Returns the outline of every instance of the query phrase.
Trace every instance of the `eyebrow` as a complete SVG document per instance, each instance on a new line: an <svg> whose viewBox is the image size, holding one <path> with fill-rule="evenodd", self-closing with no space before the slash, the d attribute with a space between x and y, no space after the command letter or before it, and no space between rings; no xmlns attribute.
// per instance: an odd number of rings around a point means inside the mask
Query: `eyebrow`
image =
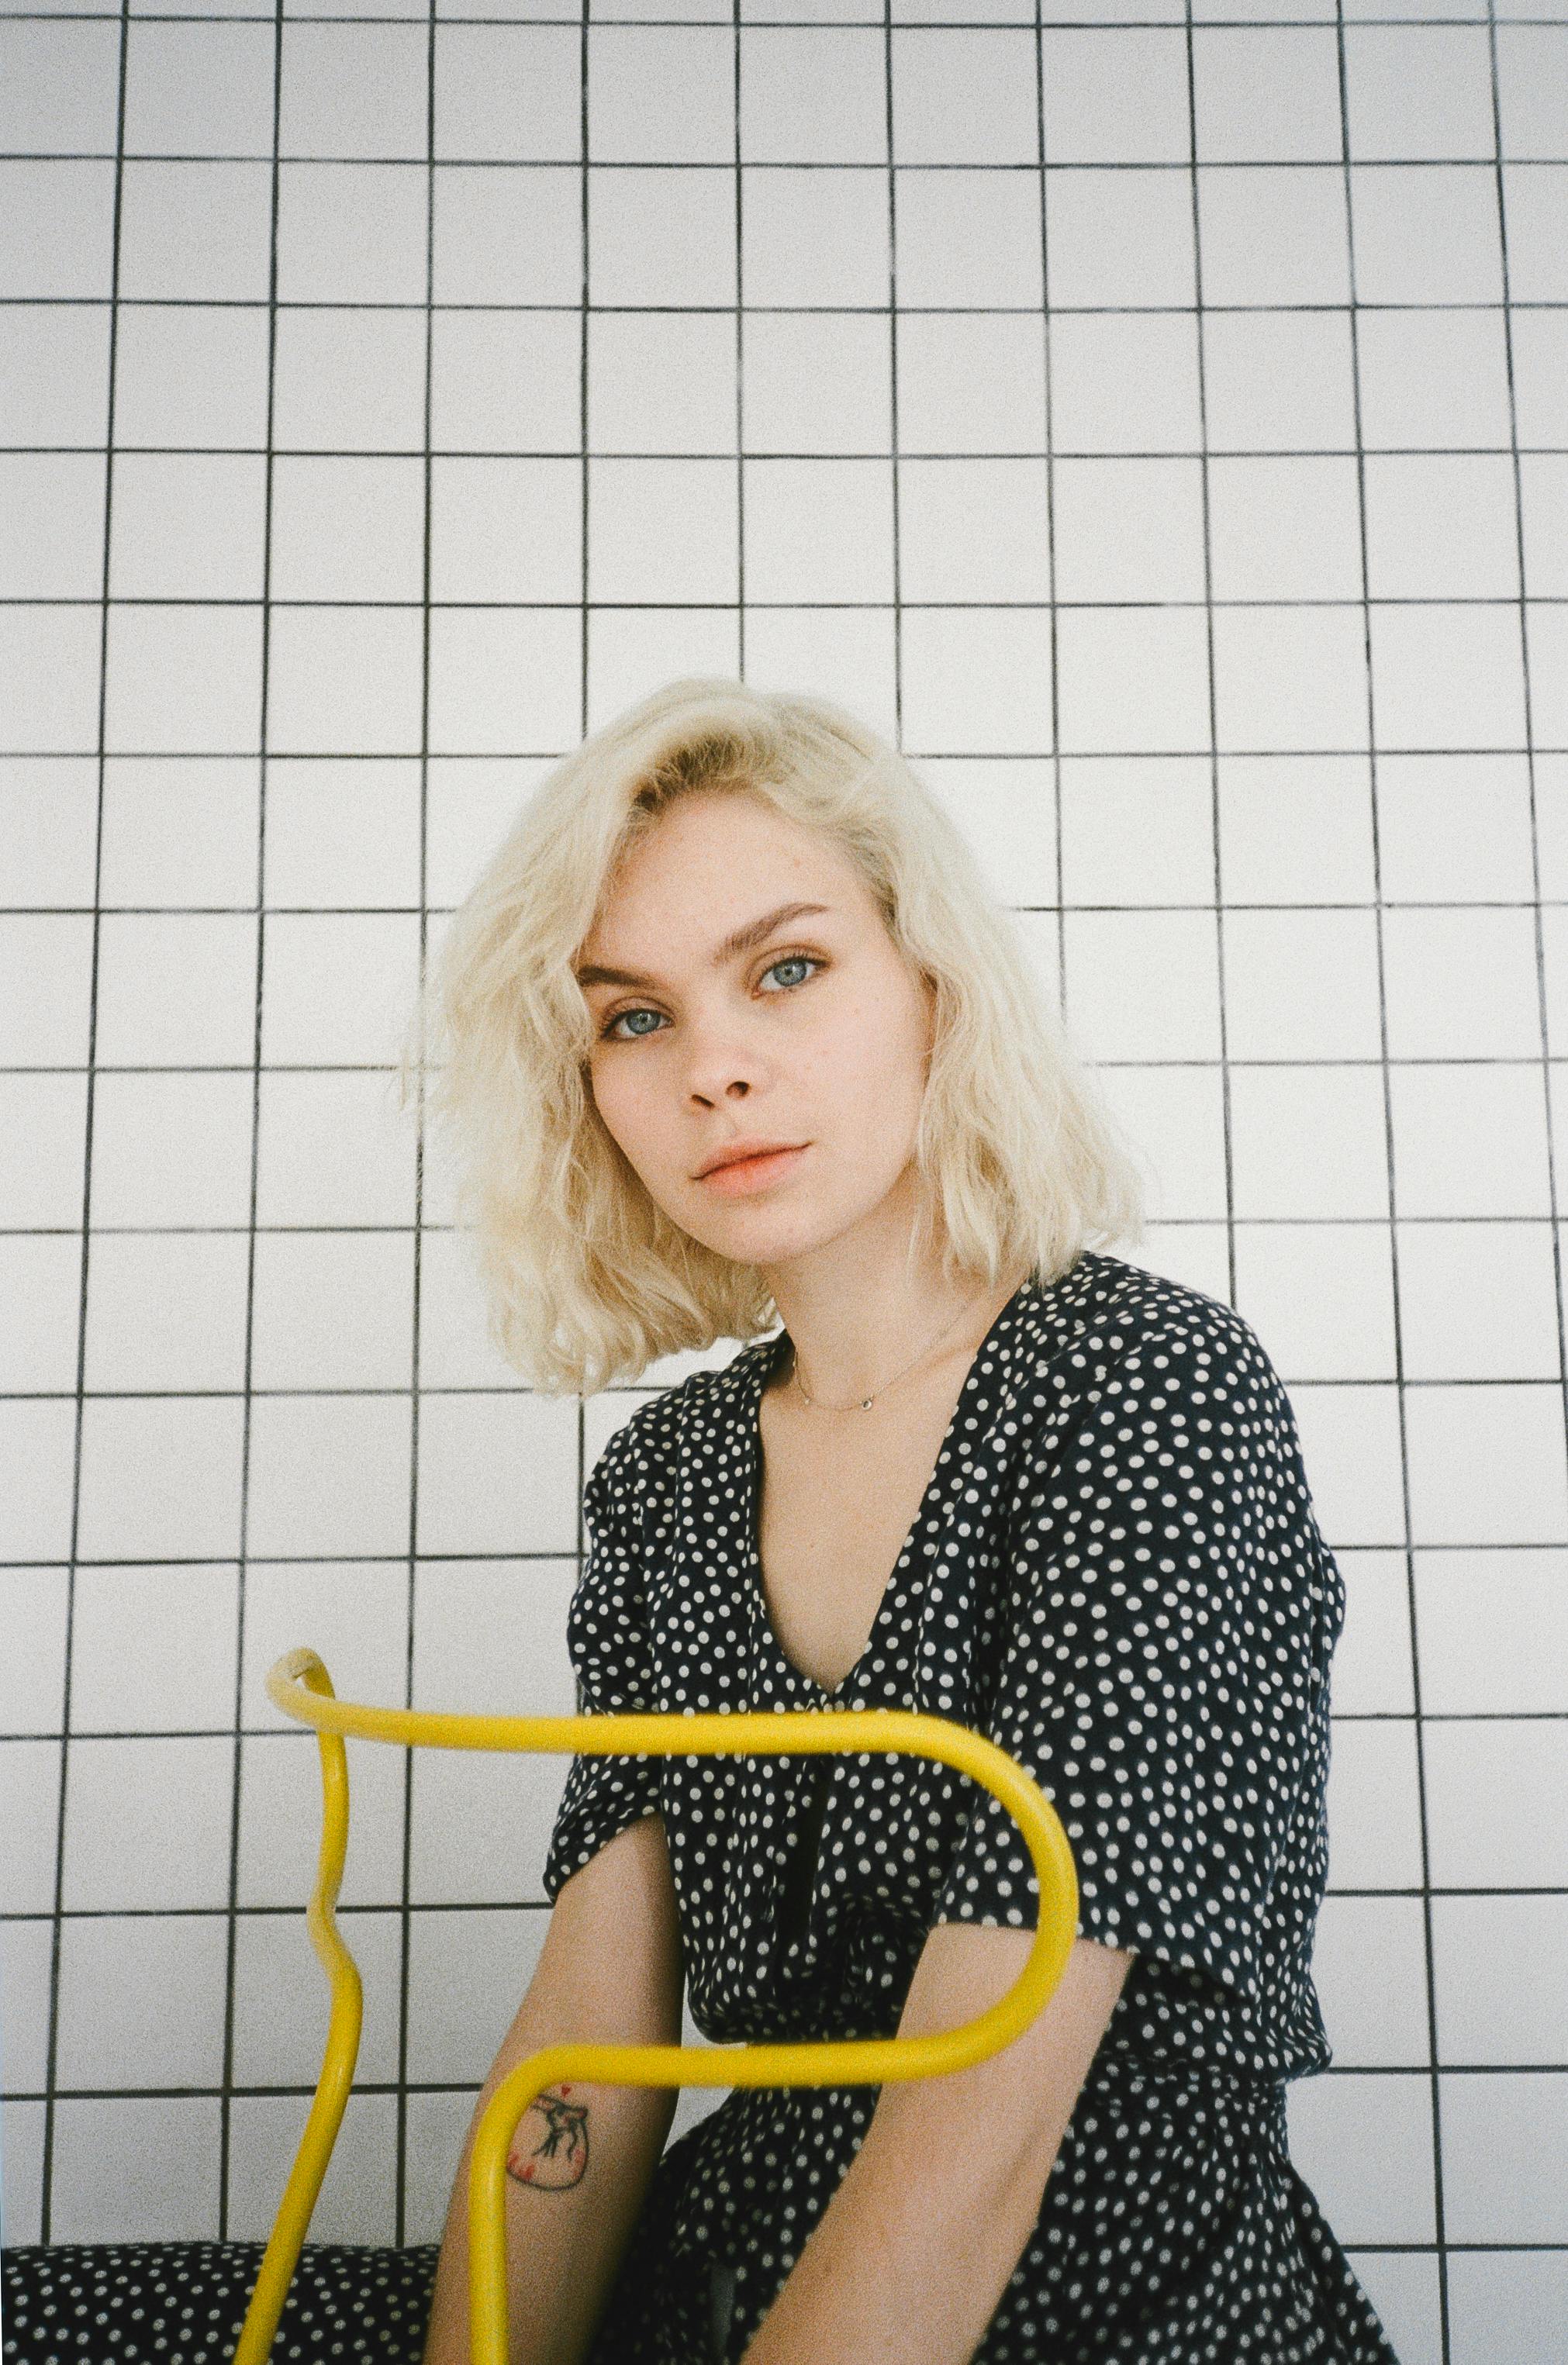
<svg viewBox="0 0 1568 2365"><path fill-rule="evenodd" d="M711 958L714 969L761 943L786 923L802 916L826 913L832 907L807 902L788 902L735 928L718 947ZM658 980L640 972L588 964L575 972L579 986L606 985L634 987L656 987Z"/></svg>

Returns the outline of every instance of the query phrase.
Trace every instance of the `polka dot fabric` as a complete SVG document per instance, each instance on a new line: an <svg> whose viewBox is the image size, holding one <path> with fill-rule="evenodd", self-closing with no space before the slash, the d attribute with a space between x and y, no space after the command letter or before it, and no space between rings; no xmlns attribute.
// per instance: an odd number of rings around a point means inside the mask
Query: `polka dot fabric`
<svg viewBox="0 0 1568 2365"><path fill-rule="evenodd" d="M1385 2334L1286 2150L1283 2083L1328 2061L1309 1961L1325 1876L1328 1661L1344 1614L1341 1576L1316 1523L1289 1400L1254 1331L1230 1306L1112 1256L1088 1251L1054 1284L1026 1281L1001 1311L970 1365L930 1482L856 1666L831 1695L786 1658L767 1618L757 1546L761 1393L790 1351L783 1332L644 1403L609 1442L584 1490L589 1549L567 1633L583 1712L903 1708L951 1718L991 1737L1034 1776L1063 1817L1080 1870L1082 1933L1136 1956L1045 2193L1036 2225L975 2356L976 2364L1394 2365ZM927 1932L941 1921L1035 1927L1038 1884L1010 1817L965 1777L924 1760L853 1752L834 1758L577 1756L568 1771L544 1868L548 1898L612 1835L648 1812L663 1815L679 1906L691 2017L710 2042L892 2035ZM714 2260L734 2265L734 2310L713 2354L738 2361L860 2145L877 2089L736 2090L664 2153L621 2267L590 2365L709 2365L695 2295Z"/></svg>
<svg viewBox="0 0 1568 2365"><path fill-rule="evenodd" d="M263 2257L262 2242L210 2242L20 2246L3 2252L5 2315L4 2357L34 2365L230 2365ZM273 2365L328 2365L328 2360L375 2360L375 2365L420 2365L439 2248L434 2243L404 2249L306 2243L284 2307L271 2354Z"/></svg>

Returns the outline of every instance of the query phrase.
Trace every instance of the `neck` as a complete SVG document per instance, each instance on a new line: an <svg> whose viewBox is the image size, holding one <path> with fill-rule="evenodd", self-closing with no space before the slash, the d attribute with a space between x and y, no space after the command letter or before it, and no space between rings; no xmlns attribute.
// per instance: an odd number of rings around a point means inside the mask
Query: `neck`
<svg viewBox="0 0 1568 2365"><path fill-rule="evenodd" d="M807 1395L836 1409L879 1395L906 1371L911 1387L973 1351L1025 1276L1014 1271L994 1285L975 1275L906 1274L900 1269L880 1278L862 1272L853 1286L802 1286L798 1277L781 1278L773 1292L794 1350L780 1370L780 1382L794 1386L797 1372Z"/></svg>

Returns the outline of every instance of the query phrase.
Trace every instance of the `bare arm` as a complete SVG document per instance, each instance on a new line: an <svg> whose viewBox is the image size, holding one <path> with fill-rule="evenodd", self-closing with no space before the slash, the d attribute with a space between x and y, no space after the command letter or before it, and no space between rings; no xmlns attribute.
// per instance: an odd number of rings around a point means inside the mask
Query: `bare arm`
<svg viewBox="0 0 1568 2365"><path fill-rule="evenodd" d="M1035 2225L1047 2179L1132 1957L1080 1939L1057 1990L1033 2023L998 2054L949 2076L884 2086L862 2145L745 2355L745 2365L969 2365ZM1034 1933L957 1923L936 1925L926 1940L900 2023L901 2036L950 2028L976 2016L1015 1982Z"/></svg>
<svg viewBox="0 0 1568 2365"><path fill-rule="evenodd" d="M475 2129L492 2093L521 2059L547 2044L578 2037L603 2042L680 2042L682 1968L677 1905L662 1819L646 1815L605 1844L558 1892L536 1971L479 2096L456 2172L438 2265L423 2365L469 2365L468 2177ZM675 2090L571 2083L548 2087L520 2122L509 2151L506 2212L510 2365L577 2365L586 2353L675 2113Z"/></svg>

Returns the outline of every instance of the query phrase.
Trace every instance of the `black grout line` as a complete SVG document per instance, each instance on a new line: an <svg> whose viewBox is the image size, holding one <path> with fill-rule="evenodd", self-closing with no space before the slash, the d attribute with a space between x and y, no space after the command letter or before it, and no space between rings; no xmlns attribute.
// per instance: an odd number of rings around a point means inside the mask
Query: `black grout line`
<svg viewBox="0 0 1568 2365"><path fill-rule="evenodd" d="M276 372L280 174L274 157L270 172L266 431L263 490L259 722L260 770L258 782L249 1191L237 1574L237 1642L232 1715L224 2033L219 2101L218 2239L226 2238L229 2227L240 1859L244 1780L244 1692L253 1365L265 949L266 813L272 634L273 510L274 477L273 449ZM274 150L281 118L283 0L275 0L272 101Z"/></svg>
<svg viewBox="0 0 1568 2365"><path fill-rule="evenodd" d="M106 745L108 597L114 463L112 444L118 333L118 294L123 171L117 163L113 198L106 409L111 443L106 454L102 577L103 602L98 642L97 744L95 764L94 912L89 980L81 1231L82 1253L78 1304L71 1499L63 1647L64 1686L53 1877L53 1916L48 1992L45 2086L39 2198L41 2243L50 2236L54 2144L54 2102L58 2063L60 1964L70 1764L70 1709L74 1634L75 1579L81 1525L81 1482L88 1302L92 1231L92 1180L96 1101L95 1062L97 1031L101 919L96 908L102 886ZM117 81L117 144L123 142L129 0L119 0Z"/></svg>

